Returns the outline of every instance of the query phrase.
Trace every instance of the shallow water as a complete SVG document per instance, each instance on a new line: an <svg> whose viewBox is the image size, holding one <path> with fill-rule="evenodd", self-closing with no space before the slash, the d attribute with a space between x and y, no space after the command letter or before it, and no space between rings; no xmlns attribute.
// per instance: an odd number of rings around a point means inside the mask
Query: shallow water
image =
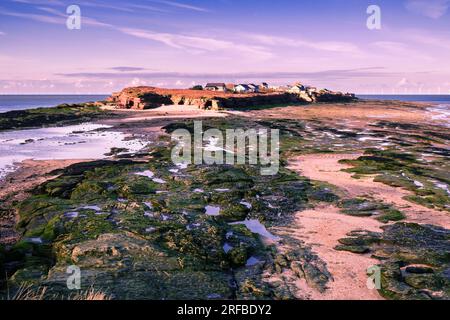
<svg viewBox="0 0 450 320"><path fill-rule="evenodd" d="M220 214L220 207L215 206L211 206L209 205L205 207L205 211L207 215L212 216L219 216Z"/></svg>
<svg viewBox="0 0 450 320"><path fill-rule="evenodd" d="M226 253L230 252L233 248L233 246L229 245L231 244L225 243L223 247L224 252Z"/></svg>
<svg viewBox="0 0 450 320"><path fill-rule="evenodd" d="M435 107L427 109L435 114L432 117L433 120L441 121L443 126L450 127L450 104L440 104Z"/></svg>
<svg viewBox="0 0 450 320"><path fill-rule="evenodd" d="M15 170L16 164L28 159L41 160L87 159L97 159L106 158L105 154L109 152L113 147L120 148L125 148L132 152L136 152L143 148L147 143L139 140L133 140L125 141L126 135L120 132L108 131L101 130L110 128L110 126L86 123L84 124L61 127L46 128L1 132L0 135L0 179L4 178L7 174Z"/></svg>
<svg viewBox="0 0 450 320"><path fill-rule="evenodd" d="M154 177L154 173L152 171L148 170L146 171L135 173L135 175L146 177L150 179L152 179Z"/></svg>
<svg viewBox="0 0 450 320"><path fill-rule="evenodd" d="M252 256L252 257L249 258L246 263L246 267L249 267L254 266L262 262L264 261L262 261L257 258Z"/></svg>
<svg viewBox="0 0 450 320"><path fill-rule="evenodd" d="M268 231L267 230L265 226L258 220L254 219L255 220L247 220L240 222L231 223L231 225L235 225L242 224L246 226L252 233L258 234L273 241L279 241L280 239L279 237L275 236Z"/></svg>

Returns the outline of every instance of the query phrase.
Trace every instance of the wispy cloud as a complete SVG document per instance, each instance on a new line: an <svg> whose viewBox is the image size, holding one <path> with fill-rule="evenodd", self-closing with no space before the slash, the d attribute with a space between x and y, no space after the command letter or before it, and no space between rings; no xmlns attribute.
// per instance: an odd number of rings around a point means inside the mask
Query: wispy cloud
<svg viewBox="0 0 450 320"><path fill-rule="evenodd" d="M154 6L147 5L143 4L133 4L132 3L128 4L129 7L135 9L143 10L148 11L153 11L157 12L166 13L170 11L165 9L164 9Z"/></svg>
<svg viewBox="0 0 450 320"><path fill-rule="evenodd" d="M205 52L231 50L238 53L250 56L255 59L267 59L272 57L272 53L267 50L263 47L239 43L227 40L220 40L210 37L205 37L168 33L155 32L147 30L128 28L116 28L120 31L125 34L140 38L159 42L171 47L179 49L186 49L199 50Z"/></svg>
<svg viewBox="0 0 450 320"><path fill-rule="evenodd" d="M292 38L269 35L257 34L246 34L242 35L249 39L264 45L273 46L298 47L296 48L303 47L323 51L328 51L332 52L345 53L361 54L362 53L358 46L348 42L330 41L311 41L303 39L297 38Z"/></svg>
<svg viewBox="0 0 450 320"><path fill-rule="evenodd" d="M65 4L61 1L57 0L11 0L12 2L25 4L38 5L63 5Z"/></svg>
<svg viewBox="0 0 450 320"><path fill-rule="evenodd" d="M407 29L404 33L408 39L423 45L439 47L450 51L450 38L448 33L444 36L428 32L424 30L416 29Z"/></svg>
<svg viewBox="0 0 450 320"><path fill-rule="evenodd" d="M79 2L75 3L81 7L86 7L99 8L108 9L125 12L130 12L128 13L134 12L134 10L125 5L122 5L118 6L107 3L103 3L98 1L77 1Z"/></svg>
<svg viewBox="0 0 450 320"><path fill-rule="evenodd" d="M2 36L6 35L6 33L1 31L0 32L0 36Z"/></svg>
<svg viewBox="0 0 450 320"><path fill-rule="evenodd" d="M394 57L406 57L430 61L434 59L431 57L419 51L407 44L402 42L390 41L376 41L378 42L371 43L371 47L376 49L380 49L390 55Z"/></svg>
<svg viewBox="0 0 450 320"><path fill-rule="evenodd" d="M39 22L54 24L60 24L64 25L66 23L67 17L64 13L59 10L53 8L45 7L37 7L38 10L52 14L50 15L31 13L23 13L15 11L5 10L0 10L0 15L3 15L15 17L27 19ZM113 27L111 24L105 23L89 17L83 16L82 19L82 23L86 25L100 27Z"/></svg>
<svg viewBox="0 0 450 320"><path fill-rule="evenodd" d="M134 67L118 66L119 67L115 67L109 68L112 70L121 72L125 72L142 71L146 69L144 68L138 67Z"/></svg>
<svg viewBox="0 0 450 320"><path fill-rule="evenodd" d="M412 12L418 14L423 15L430 18L437 19L441 17L447 13L447 11L450 6L450 0L408 0L405 4L407 9Z"/></svg>
<svg viewBox="0 0 450 320"><path fill-rule="evenodd" d="M86 25L109 28L130 36L158 42L173 48L186 50L194 53L222 51L226 50L238 53L242 56L252 57L252 59L263 60L268 59L272 57L272 53L261 46L252 45L226 40L222 40L211 37L178 34L176 33L166 33L140 29L118 27L83 15L81 24ZM14 11L4 10L0 11L0 15L5 15L23 18L41 22L56 24L65 24L67 17L65 13L58 9L49 7L39 6L35 8L50 15L30 13L22 13Z"/></svg>
<svg viewBox="0 0 450 320"><path fill-rule="evenodd" d="M65 23L65 19L59 16L50 16L42 14L24 13L14 11L4 10L0 10L0 15L3 15L15 17L27 19L35 21L40 22L55 24L63 24Z"/></svg>
<svg viewBox="0 0 450 320"><path fill-rule="evenodd" d="M124 72L114 73L110 72L104 73L105 72L79 73L64 73L56 75L72 78L95 79L112 79L137 78L149 80L152 79L200 79L204 80L219 79L255 79L259 80L278 79L286 79L331 80L349 79L360 78L370 78L388 76L397 76L397 73L388 72L380 67L369 67L367 68L346 69L330 70L326 70L314 72L253 72L231 73L193 73L171 72Z"/></svg>
<svg viewBox="0 0 450 320"><path fill-rule="evenodd" d="M183 9L192 11L203 12L207 12L211 11L205 8L188 4L185 3L167 0L146 0L152 3L155 5L150 5L138 3L134 3L127 1L119 5L115 5L110 2L92 1L77 1L73 4L76 4L82 7L102 8L125 12L135 12L137 8L137 10L142 10L160 12L170 12L165 8L161 7L169 7ZM37 5L56 6L68 6L70 1L64 2L60 0L9 0L16 3L32 5L39 6Z"/></svg>
<svg viewBox="0 0 450 320"><path fill-rule="evenodd" d="M209 12L209 10L205 8L197 6L195 6L179 2L172 1L166 0L147 0L154 3L158 3L174 7L191 10L201 12Z"/></svg>

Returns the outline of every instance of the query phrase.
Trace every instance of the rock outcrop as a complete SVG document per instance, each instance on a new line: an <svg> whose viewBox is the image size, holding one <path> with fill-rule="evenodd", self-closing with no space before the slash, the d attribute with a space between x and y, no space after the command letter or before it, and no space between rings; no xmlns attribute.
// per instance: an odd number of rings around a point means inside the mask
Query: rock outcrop
<svg viewBox="0 0 450 320"><path fill-rule="evenodd" d="M149 87L136 87L134 88L127 88L118 93L114 93L108 100L111 103L122 109L136 109L140 110L149 109L165 105L185 105L196 106L202 109L210 109L214 110L236 108L293 103L336 102L343 102L355 100L355 96L350 94L334 93L329 91L293 93L283 92L258 93L238 94L233 93L192 90L164 89Z"/></svg>

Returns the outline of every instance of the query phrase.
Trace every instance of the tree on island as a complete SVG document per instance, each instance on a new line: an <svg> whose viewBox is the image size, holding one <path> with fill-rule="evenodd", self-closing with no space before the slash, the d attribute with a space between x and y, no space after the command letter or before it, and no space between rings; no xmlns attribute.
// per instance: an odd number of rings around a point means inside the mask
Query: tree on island
<svg viewBox="0 0 450 320"><path fill-rule="evenodd" d="M192 87L191 90L203 90L203 86L199 85L196 85Z"/></svg>

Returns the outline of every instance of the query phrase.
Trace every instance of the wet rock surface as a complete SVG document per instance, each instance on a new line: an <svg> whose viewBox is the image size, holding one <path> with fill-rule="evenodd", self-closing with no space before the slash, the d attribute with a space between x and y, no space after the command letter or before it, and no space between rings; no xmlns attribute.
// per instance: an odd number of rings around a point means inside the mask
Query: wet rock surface
<svg viewBox="0 0 450 320"><path fill-rule="evenodd" d="M437 146L448 144L448 136L432 127L412 127L389 122L376 122L366 130L348 129L345 124L333 126L320 120L300 121L288 119L246 119L231 116L226 119L204 119L204 130L211 128L278 128L281 135L281 167L277 176L261 176L259 166L196 166L176 167L170 160L171 146L167 138L154 141L152 149L135 155L121 156L117 150L110 151L119 159L112 161L99 161L77 164L55 173L60 176L36 188L31 197L15 205L20 218L17 228L22 234L21 241L12 246L0 247L0 272L7 271L10 276L9 287L13 290L24 282L49 288L49 293L70 294L66 285L68 265L77 265L82 269L82 288L95 287L119 299L294 299L296 289L293 284L297 279L305 279L308 285L322 293L333 278L323 261L301 241L276 234L275 228L291 224L294 213L313 206L319 202L330 202L340 206L343 214L376 218L385 223L402 220L402 213L391 205L378 202L368 197L353 199L339 198L333 185L311 181L286 169L287 160L294 155L309 153L337 153L366 150L367 155L350 163L355 177L376 174L379 181L411 190L416 195L410 200L444 210L448 210L448 150ZM448 230L427 226L398 223L384 227L384 233L354 232L335 249L370 255L380 258L383 278L382 296L392 299L448 298ZM245 221L258 221L275 239L253 232L246 226ZM193 121L172 121L165 129L168 133L183 127L192 133ZM212 216L207 214L207 206L217 209ZM282 242L284 250L280 250L277 241ZM148 125L144 122L127 126Z"/></svg>
<svg viewBox="0 0 450 320"><path fill-rule="evenodd" d="M386 223L392 221L399 221L404 219L405 215L400 211L396 209L391 205L378 201L362 198L357 198L353 199L345 199L339 202L339 206L341 207L343 213L348 215L360 217L373 217L382 222Z"/></svg>
<svg viewBox="0 0 450 320"><path fill-rule="evenodd" d="M276 248L277 237L270 234L270 226L288 224L294 213L308 206L309 195L321 193L321 188L283 168L274 176L261 176L259 166L246 165L186 166L175 170L170 157L170 147L163 145L149 151L146 157L152 160L145 162L140 159L106 160L76 164L58 172L60 177L43 184L34 190L34 195L16 206L20 219L17 227L22 233L21 241L8 249L4 265L10 275L9 286L14 288L25 282L47 287L49 294L69 295L66 285L68 265L76 265L82 270L82 287L87 288L92 285L118 299L205 299L209 297L259 299L269 299L288 296L279 293L288 291L286 283L274 291L262 276L265 269L272 273L288 268L294 270L298 277L304 277L321 291L328 280L326 266L316 267L321 260L306 249L288 254L285 262L279 258ZM268 229L263 232L255 230L242 221L253 221ZM209 206L219 209L215 215L208 215L205 209ZM218 121L217 126L225 126L225 122Z"/></svg>
<svg viewBox="0 0 450 320"><path fill-rule="evenodd" d="M384 233L377 233L362 231L355 231L349 234L349 237L340 240L341 245L337 246L336 250L343 250L363 254L368 254L380 260L381 276L381 285L380 294L389 299L450 299L450 279L449 275L450 261L450 231L439 227L406 223L395 223L397 224L382 227Z"/></svg>

